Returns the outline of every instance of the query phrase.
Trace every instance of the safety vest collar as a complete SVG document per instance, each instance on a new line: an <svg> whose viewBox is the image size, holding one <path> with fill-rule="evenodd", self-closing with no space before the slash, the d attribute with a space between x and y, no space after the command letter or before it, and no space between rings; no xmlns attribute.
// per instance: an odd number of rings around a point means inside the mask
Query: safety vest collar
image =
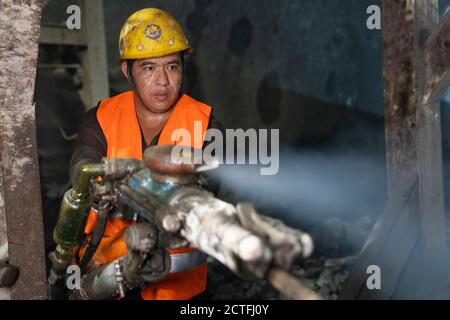
<svg viewBox="0 0 450 320"><path fill-rule="evenodd" d="M97 113L97 118L107 141L107 157L120 158L131 158L142 159L142 138L141 131L135 108L133 91L129 91L111 98L101 101ZM203 146L204 137L209 124L210 116L212 109L211 107L194 99L186 94L183 94L177 102L172 113L163 128L159 136L158 145L163 144L177 144L175 130L186 130L190 133L191 139L184 143L191 147L200 148ZM201 138L198 140L199 132L200 129Z"/></svg>

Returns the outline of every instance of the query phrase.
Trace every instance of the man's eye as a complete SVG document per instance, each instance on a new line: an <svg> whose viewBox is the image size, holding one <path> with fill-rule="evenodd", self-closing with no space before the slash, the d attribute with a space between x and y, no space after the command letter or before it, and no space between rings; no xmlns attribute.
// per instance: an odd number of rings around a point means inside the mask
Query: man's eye
<svg viewBox="0 0 450 320"><path fill-rule="evenodd" d="M154 69L154 67L152 66L145 66L144 69L146 71L153 71Z"/></svg>
<svg viewBox="0 0 450 320"><path fill-rule="evenodd" d="M168 68L170 71L174 71L178 70L178 65L169 65Z"/></svg>

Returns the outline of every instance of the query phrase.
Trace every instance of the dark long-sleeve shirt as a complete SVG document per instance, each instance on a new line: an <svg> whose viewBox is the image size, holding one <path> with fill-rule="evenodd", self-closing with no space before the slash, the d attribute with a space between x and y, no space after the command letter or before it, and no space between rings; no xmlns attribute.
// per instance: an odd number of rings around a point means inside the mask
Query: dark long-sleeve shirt
<svg viewBox="0 0 450 320"><path fill-rule="evenodd" d="M96 163L100 162L102 158L107 156L107 142L97 118L97 113L98 107L95 107L87 112L80 125L74 151L72 155L70 169L69 173L72 184L73 184L80 166L86 163ZM211 114L208 129L213 128L220 130L224 134L225 130L219 121L214 117L212 111ZM147 146L141 129L142 150L144 151L147 147L152 146L157 144L161 132L153 138L150 144ZM219 186L218 182L209 178L210 182L210 190L217 194Z"/></svg>

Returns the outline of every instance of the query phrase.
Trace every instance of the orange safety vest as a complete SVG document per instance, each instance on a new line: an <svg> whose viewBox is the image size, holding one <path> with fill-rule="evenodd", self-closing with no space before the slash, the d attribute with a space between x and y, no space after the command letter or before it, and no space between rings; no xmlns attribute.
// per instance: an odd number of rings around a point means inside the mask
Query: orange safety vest
<svg viewBox="0 0 450 320"><path fill-rule="evenodd" d="M142 159L143 152L141 132L134 105L134 94L131 90L108 99L101 101L97 113L97 118L107 142L107 157L118 158L131 158ZM173 111L163 128L158 141L158 145L165 144L177 144L171 138L173 131L177 129L187 129L191 134L191 141L183 144L190 147L201 148L209 122L211 107L183 94L175 106ZM141 291L141 297L146 300L182 300L189 299L206 290L207 264L203 263L190 270L178 272L171 272L163 281L149 285ZM100 266L119 258L126 254L127 250L124 238L124 231L133 221L121 219L108 219L103 236L95 253L90 262L95 266ZM97 219L96 213L92 209L86 222L85 233L88 234L94 230ZM194 140L194 121L201 121L202 127L202 140ZM171 255L194 252L198 250L191 248L181 248L169 251ZM80 253L81 255L86 248L81 248Z"/></svg>

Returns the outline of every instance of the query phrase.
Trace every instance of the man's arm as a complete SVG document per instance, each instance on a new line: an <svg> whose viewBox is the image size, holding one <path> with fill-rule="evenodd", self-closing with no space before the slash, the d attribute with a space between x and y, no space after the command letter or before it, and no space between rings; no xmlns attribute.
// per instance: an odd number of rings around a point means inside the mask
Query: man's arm
<svg viewBox="0 0 450 320"><path fill-rule="evenodd" d="M73 184L75 180L75 176L80 166L86 163L97 163L101 161L101 159L107 155L107 142L99 123L96 114L98 108L97 107L88 111L84 117L80 125L74 151L72 155L69 173L71 182Z"/></svg>

